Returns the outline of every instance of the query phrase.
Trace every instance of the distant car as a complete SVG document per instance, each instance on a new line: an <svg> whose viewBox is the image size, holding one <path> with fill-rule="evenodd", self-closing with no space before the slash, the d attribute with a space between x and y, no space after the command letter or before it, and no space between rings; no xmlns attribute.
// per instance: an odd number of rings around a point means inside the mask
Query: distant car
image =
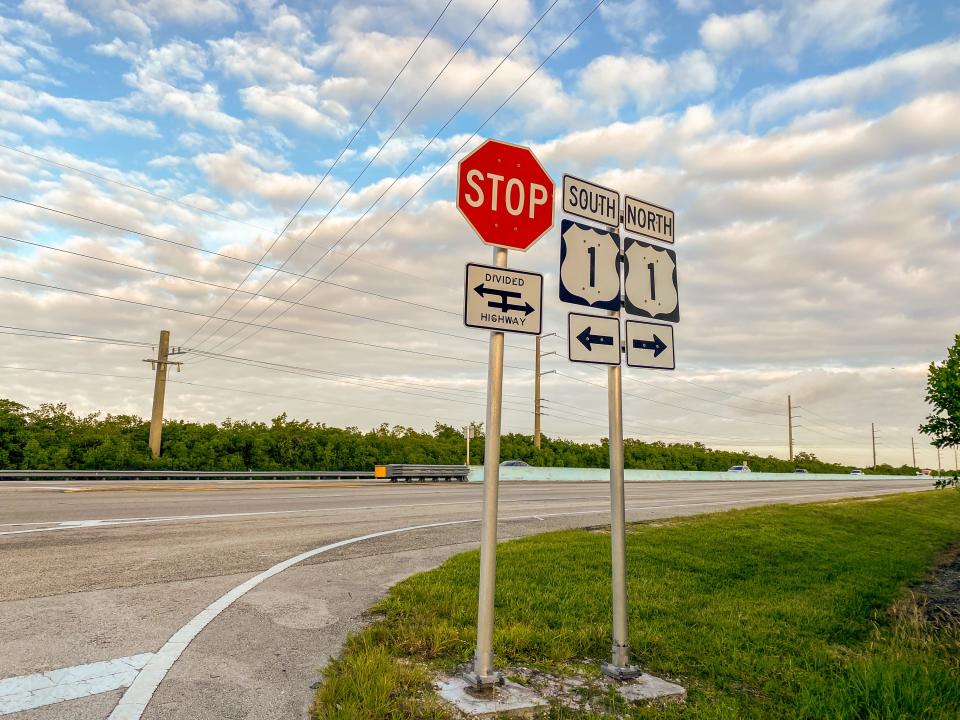
<svg viewBox="0 0 960 720"><path fill-rule="evenodd" d="M861 469L852 469L850 472L851 475L859 476L863 476L865 474L863 470Z"/></svg>
<svg viewBox="0 0 960 720"><path fill-rule="evenodd" d="M524 461L520 460L507 460L500 463L500 467L529 467L529 464Z"/></svg>
<svg viewBox="0 0 960 720"><path fill-rule="evenodd" d="M808 473L808 470L804 468L795 468L793 472L795 473L799 473L804 474Z"/></svg>
<svg viewBox="0 0 960 720"><path fill-rule="evenodd" d="M744 464L739 465L735 465L729 468L728 472L737 473L743 473L752 472L748 465Z"/></svg>

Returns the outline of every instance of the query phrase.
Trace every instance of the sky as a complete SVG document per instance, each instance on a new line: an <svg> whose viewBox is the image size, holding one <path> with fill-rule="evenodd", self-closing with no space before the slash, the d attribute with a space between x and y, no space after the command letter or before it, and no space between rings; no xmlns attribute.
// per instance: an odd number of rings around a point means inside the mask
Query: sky
<svg viewBox="0 0 960 720"><path fill-rule="evenodd" d="M797 408L795 449L854 466L871 464L871 422L876 425L878 462L910 463L914 436L919 466L936 467L936 453L915 429L925 416L925 374L960 332L960 121L960 2L872 0L606 0L434 0L282 3L264 0L0 0L0 395L22 403L65 402L79 412L150 414L152 357L162 328L183 351L167 391L167 417L198 420L295 418L366 429L385 423L429 429L438 421L460 426L484 420L488 334L462 324L463 266L492 256L454 206L456 163L488 136L531 147L556 183L568 172L675 210L681 313L676 335L676 372L623 368L625 434L645 440L689 441L786 457L787 394ZM594 442L607 435L605 371L566 360L566 307L558 296L559 207L555 227L526 253L511 253L509 266L545 275L543 361L544 433ZM529 336L507 335L503 432L532 432L534 343Z"/></svg>

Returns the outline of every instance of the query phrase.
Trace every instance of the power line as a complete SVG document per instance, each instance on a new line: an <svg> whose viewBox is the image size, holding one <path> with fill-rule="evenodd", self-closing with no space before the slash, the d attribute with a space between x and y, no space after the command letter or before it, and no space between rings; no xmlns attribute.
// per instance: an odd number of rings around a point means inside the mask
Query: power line
<svg viewBox="0 0 960 720"><path fill-rule="evenodd" d="M123 226L113 224L48 206L0 194L0 199L6 200L112 229L180 247L189 250L234 261L268 270L275 270L275 267L224 253L207 249ZM311 279L323 284L404 304L449 315L460 316L459 312L449 310L388 295L319 278L309 277ZM294 272L281 270L285 275L299 275Z"/></svg>
<svg viewBox="0 0 960 720"><path fill-rule="evenodd" d="M394 86L397 81L412 61L445 14L453 0L448 0L438 16L409 57L391 81L388 86L340 152L334 161L325 171L320 180L260 258L260 263L265 259L313 197L330 174ZM209 322L208 318L188 337L185 343L189 343ZM220 312L234 295L232 293L213 313L214 317ZM238 291L254 272L252 267L245 277L237 286ZM304 244L305 240L295 249L281 265L281 269L286 263Z"/></svg>
<svg viewBox="0 0 960 720"><path fill-rule="evenodd" d="M494 0L487 10L413 104L372 156L368 158L366 163L348 187L344 189L332 206L328 209L316 224L304 237L301 242L287 257L280 266L284 267L328 218L371 166L420 104L429 92L480 27L500 0ZM308 274L337 246L346 234L346 233L316 259L307 271ZM276 303L272 303L255 316L254 321L258 320ZM249 304L249 300L243 304L230 317L237 317ZM301 281L299 277L293 284L282 291L281 298ZM275 276L275 274L264 282L260 289L266 288ZM230 338L225 338L211 347L215 350ZM230 337L237 334L238 329ZM211 334L205 341L210 339Z"/></svg>
<svg viewBox="0 0 960 720"><path fill-rule="evenodd" d="M208 286L272 300L280 300L280 298L244 290L239 290L217 283L187 276L167 272L144 266L109 259L69 250L6 235L0 234L0 239L3 239L90 260L193 283ZM405 329L437 334L462 340L487 343L485 339L391 321L382 318L372 317L317 305L285 299L281 301L316 310L388 325ZM190 352L196 352L195 348ZM522 346L511 346L517 348Z"/></svg>
<svg viewBox="0 0 960 720"><path fill-rule="evenodd" d="M271 329L276 331L338 342L342 342L380 350L387 350L440 359L484 365L487 360L475 360L444 355L422 351L323 335L306 331L258 324L247 321L231 319L232 322L262 329ZM18 278L0 275L0 280L5 280L33 286L143 307L199 317L209 317L203 313L111 296ZM505 365L506 368L521 370L529 372L530 368L519 366Z"/></svg>
<svg viewBox="0 0 960 720"><path fill-rule="evenodd" d="M437 167L422 185L408 198L378 227L351 251L349 256L325 274L324 279L328 278L350 259L408 205L439 173L492 119L526 84L543 66L596 11L605 0L601 0L593 8L513 91L441 165ZM376 199L347 230L335 244L339 243L391 189L457 115L545 17L559 0L555 0L474 91L434 135L431 139ZM245 338L226 348L228 352L241 342L248 341L260 331L256 330ZM266 324L272 324L288 311L288 306ZM239 333L235 332L213 346L218 347ZM314 287L301 296L301 300L314 291Z"/></svg>

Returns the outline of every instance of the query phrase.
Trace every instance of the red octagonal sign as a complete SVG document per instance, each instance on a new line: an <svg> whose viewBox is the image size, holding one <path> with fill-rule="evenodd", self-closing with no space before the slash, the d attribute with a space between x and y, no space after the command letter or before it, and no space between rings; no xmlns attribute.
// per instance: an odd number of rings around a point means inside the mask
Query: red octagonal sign
<svg viewBox="0 0 960 720"><path fill-rule="evenodd" d="M496 140L489 139L458 163L457 206L485 244L525 251L553 226L553 206L554 184L530 149Z"/></svg>

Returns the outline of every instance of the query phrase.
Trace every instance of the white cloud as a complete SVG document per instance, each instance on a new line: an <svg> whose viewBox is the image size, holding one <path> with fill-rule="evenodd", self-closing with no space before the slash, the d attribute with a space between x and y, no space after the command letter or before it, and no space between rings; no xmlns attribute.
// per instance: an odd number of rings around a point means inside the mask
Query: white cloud
<svg viewBox="0 0 960 720"><path fill-rule="evenodd" d="M242 128L242 122L221 110L221 98L216 86L209 82L203 82L208 59L202 48L192 43L178 40L150 50L138 60L133 70L124 76L127 83L136 89L135 102L142 107L169 112L212 129L229 133L236 133Z"/></svg>
<svg viewBox="0 0 960 720"><path fill-rule="evenodd" d="M648 56L636 55L613 56L604 55L591 61L579 75L578 82L580 91L585 97L614 111L631 101L641 110L664 109L685 98L705 95L715 89L717 82L716 69L706 54L699 50L688 52L671 61L658 61Z"/></svg>
<svg viewBox="0 0 960 720"><path fill-rule="evenodd" d="M336 136L343 132L343 123L349 114L338 102L320 98L314 85L291 85L279 90L272 90L259 86L244 88L240 92L244 105L247 109L263 117L289 122L309 130Z"/></svg>
<svg viewBox="0 0 960 720"><path fill-rule="evenodd" d="M48 134L62 134L62 128L54 121L35 117L48 112L54 112L81 124L95 132L116 132L141 136L155 136L159 133L153 122L132 117L121 112L120 104L115 101L101 101L58 96L34 89L24 84L10 81L0 81L0 104L6 111L14 111L21 115L21 119L12 123L30 131Z"/></svg>
<svg viewBox="0 0 960 720"><path fill-rule="evenodd" d="M750 117L753 122L771 121L793 113L851 103L887 95L892 92L910 92L955 89L960 72L960 42L952 40L925 46L877 60L871 64L843 71L836 74L813 77L781 89L769 91L752 106Z"/></svg>
<svg viewBox="0 0 960 720"><path fill-rule="evenodd" d="M796 0L788 24L789 37L795 50L815 43L829 50L844 50L871 46L895 33L899 28L899 22L893 10L893 0Z"/></svg>
<svg viewBox="0 0 960 720"><path fill-rule="evenodd" d="M743 14L722 16L712 14L700 27L700 38L706 48L720 54L727 54L743 47L766 45L771 39L775 22L774 16L758 9Z"/></svg>
<svg viewBox="0 0 960 720"><path fill-rule="evenodd" d="M677 8L682 12L689 14L698 14L706 11L711 6L711 0L675 0Z"/></svg>
<svg viewBox="0 0 960 720"><path fill-rule="evenodd" d="M20 6L22 12L40 17L44 21L71 34L76 34L93 31L93 26L84 16L69 8L65 0L23 0Z"/></svg>
<svg viewBox="0 0 960 720"><path fill-rule="evenodd" d="M211 41L210 45L217 63L222 67L227 75L251 82L259 79L274 83L289 82L306 82L314 79L315 75L314 71L300 63L298 59L284 47L252 38L242 37L240 38L227 38Z"/></svg>
<svg viewBox="0 0 960 720"><path fill-rule="evenodd" d="M813 47L832 53L872 47L897 33L902 26L902 21L893 10L893 0L787 0L776 10L754 9L744 13L727 15L711 14L700 26L700 37L705 47L721 56L746 48L760 48L780 66L794 70L801 54Z"/></svg>

